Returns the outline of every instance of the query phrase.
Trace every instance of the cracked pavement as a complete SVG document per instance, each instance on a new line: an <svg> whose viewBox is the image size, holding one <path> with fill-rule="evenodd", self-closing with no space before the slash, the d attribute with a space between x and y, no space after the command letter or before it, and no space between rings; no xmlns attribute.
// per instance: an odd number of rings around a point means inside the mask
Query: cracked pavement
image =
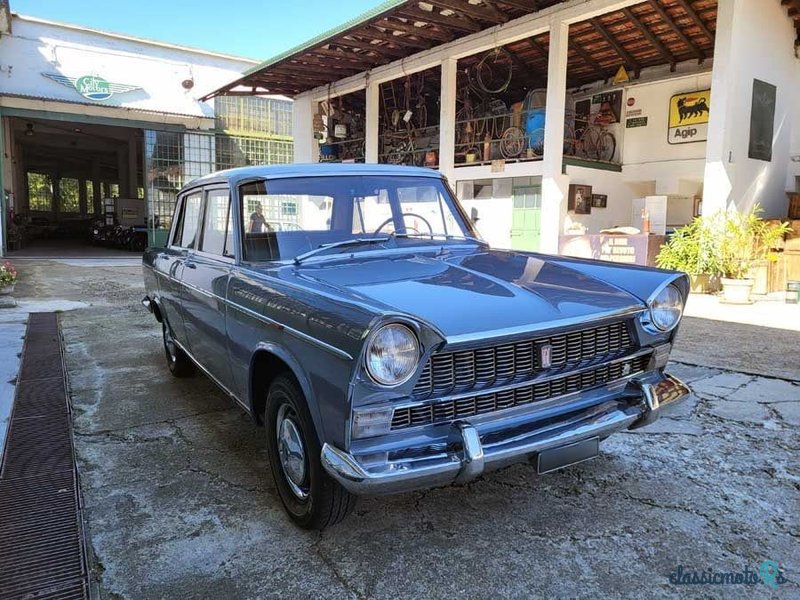
<svg viewBox="0 0 800 600"><path fill-rule="evenodd" d="M138 304L141 294L140 269L87 269L75 291L93 306L61 315L86 523L96 590L100 598L308 598L487 597L753 597L750 586L676 586L667 577L679 565L691 570L740 571L768 559L777 560L789 581L778 590L782 597L800 596L799 508L800 382L673 362L668 370L689 383L695 393L650 427L613 436L601 444L601 457L550 475L537 476L533 465L523 464L494 472L464 486L362 500L349 520L320 534L299 530L285 517L269 473L262 431L202 376L180 381L171 377L164 362L159 326ZM705 353L701 342L682 346L681 359ZM724 322L697 324L714 330L717 339L724 338ZM52 266L41 273L57 278L62 270ZM687 322L688 340L696 340L695 326ZM776 330L761 329L762 337Z"/></svg>

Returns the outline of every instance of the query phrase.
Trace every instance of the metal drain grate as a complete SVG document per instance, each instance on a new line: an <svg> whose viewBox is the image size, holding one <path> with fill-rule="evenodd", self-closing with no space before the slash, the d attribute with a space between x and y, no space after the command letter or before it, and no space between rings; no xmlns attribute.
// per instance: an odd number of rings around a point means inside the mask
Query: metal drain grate
<svg viewBox="0 0 800 600"><path fill-rule="evenodd" d="M84 599L88 597L88 582L80 514L79 491L76 476L69 412L57 320L53 312L30 315L13 410L0 472L0 598Z"/></svg>

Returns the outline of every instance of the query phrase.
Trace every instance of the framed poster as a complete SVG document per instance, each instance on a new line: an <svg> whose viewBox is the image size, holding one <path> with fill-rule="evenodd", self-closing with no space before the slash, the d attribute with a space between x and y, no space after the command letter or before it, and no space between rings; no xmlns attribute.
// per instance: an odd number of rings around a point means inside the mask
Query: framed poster
<svg viewBox="0 0 800 600"><path fill-rule="evenodd" d="M607 208L607 194L592 194L591 198L591 202L592 208Z"/></svg>
<svg viewBox="0 0 800 600"><path fill-rule="evenodd" d="M590 214L592 205L592 188L590 185L576 184L570 184L568 196L568 210L574 211L577 214Z"/></svg>
<svg viewBox="0 0 800 600"><path fill-rule="evenodd" d="M621 122L622 94L622 89L594 95L592 98L592 105L599 105L596 115L596 123L607 125Z"/></svg>
<svg viewBox="0 0 800 600"><path fill-rule="evenodd" d="M711 103L711 89L673 95L669 100L668 144L678 144L698 142L707 140L707 134L709 115Z"/></svg>
<svg viewBox="0 0 800 600"><path fill-rule="evenodd" d="M776 98L776 86L754 78L753 83L749 139L748 158L771 162Z"/></svg>

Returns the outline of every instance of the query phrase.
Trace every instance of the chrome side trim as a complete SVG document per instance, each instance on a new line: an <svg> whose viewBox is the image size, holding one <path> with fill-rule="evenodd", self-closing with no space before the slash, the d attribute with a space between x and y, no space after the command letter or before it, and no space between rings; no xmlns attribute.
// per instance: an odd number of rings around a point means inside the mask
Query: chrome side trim
<svg viewBox="0 0 800 600"><path fill-rule="evenodd" d="M344 360L352 361L353 357L348 353L312 336L260 314L245 307L226 299L222 299L227 305L247 315L268 325L314 345Z"/></svg>
<svg viewBox="0 0 800 600"><path fill-rule="evenodd" d="M222 303L266 324L271 327L285 332L297 338L312 344L344 360L352 361L353 357L348 353L312 336L265 316L239 304L231 301L218 295L187 283L167 274L156 270L156 272L173 282L186 287Z"/></svg>

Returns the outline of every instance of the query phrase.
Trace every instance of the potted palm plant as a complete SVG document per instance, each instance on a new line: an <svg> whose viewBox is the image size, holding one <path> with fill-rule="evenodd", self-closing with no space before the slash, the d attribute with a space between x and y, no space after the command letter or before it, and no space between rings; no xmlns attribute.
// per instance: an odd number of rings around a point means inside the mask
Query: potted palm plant
<svg viewBox="0 0 800 600"><path fill-rule="evenodd" d="M718 253L715 248L716 240L706 219L697 216L691 223L674 231L667 243L662 246L656 259L657 267L685 272L690 276L691 292L706 293L719 290L720 268L718 262Z"/></svg>
<svg viewBox="0 0 800 600"><path fill-rule="evenodd" d="M755 205L750 212L727 211L715 215L713 227L719 239L719 260L722 277L723 301L733 303L750 303L754 281L752 275L754 267L767 261L777 261L777 255L774 250L790 229L789 224L784 222L770 223L759 216L762 211L759 205Z"/></svg>

